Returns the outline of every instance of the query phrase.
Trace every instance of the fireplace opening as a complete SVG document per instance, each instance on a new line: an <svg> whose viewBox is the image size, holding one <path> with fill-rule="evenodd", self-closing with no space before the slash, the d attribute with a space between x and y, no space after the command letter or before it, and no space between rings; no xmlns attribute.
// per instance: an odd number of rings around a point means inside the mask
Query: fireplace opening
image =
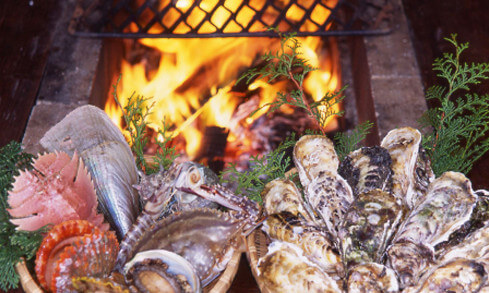
<svg viewBox="0 0 489 293"><path fill-rule="evenodd" d="M102 82L91 102L104 108L114 122L122 127L122 112L113 99L112 87L121 75L117 90L123 106L132 95L140 95L151 99L152 111L148 117L152 133L156 133L164 124L171 125L170 134L173 138L172 142L182 159L220 166L231 161L246 170L249 157L271 151L292 132L300 134L307 129L314 129L314 123L303 111L284 106L272 115L266 115L267 107L250 116L252 112L275 99L278 92L292 91L291 81L277 80L269 84L263 80L255 80L249 85L244 82L235 83L241 74L252 67L263 66L260 56L268 52L277 52L280 48L280 39L276 37L249 37L270 35L266 26L275 26L283 30L295 29L299 35L310 35L297 38L302 45L300 50L305 60L317 70L308 74L304 83L305 94L312 101L319 101L325 94L338 91L341 87L340 51L336 39L319 35L358 34L360 27L365 34L386 33L386 25L380 26L381 21L366 21L365 14L375 12L378 16L386 8L378 4L374 5L368 1L358 1L356 7L347 1L237 1L150 1L116 2L107 13L107 19L93 20L87 13L93 14L94 6L80 8L84 1L79 2L78 11L84 11L84 21L74 17L70 27L76 35L120 36L124 39L104 39L101 65L99 70ZM348 130L344 119L332 116L325 129L330 133ZM345 105L335 105L337 112ZM103 28L93 28L103 23ZM350 19L344 20L346 14Z"/></svg>

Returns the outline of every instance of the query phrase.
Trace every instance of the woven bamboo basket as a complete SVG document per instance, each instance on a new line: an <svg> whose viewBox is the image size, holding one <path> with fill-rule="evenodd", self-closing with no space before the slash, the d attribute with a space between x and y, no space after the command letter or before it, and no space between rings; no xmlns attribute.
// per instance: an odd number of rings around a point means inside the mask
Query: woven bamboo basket
<svg viewBox="0 0 489 293"><path fill-rule="evenodd" d="M267 289L264 283L258 275L258 260L267 253L268 245L270 241L267 235L260 229L256 229L246 238L246 247L247 245L246 253L251 269L253 275L262 293L270 293L271 291Z"/></svg>
<svg viewBox="0 0 489 293"><path fill-rule="evenodd" d="M227 292L231 285L238 270L239 264L241 258L242 250L238 249L233 255L226 268L219 277L210 284L203 289L203 293L222 293ZM36 281L29 271L24 261L21 261L16 266L16 270L20 277L21 286L26 293L43 293L45 292Z"/></svg>

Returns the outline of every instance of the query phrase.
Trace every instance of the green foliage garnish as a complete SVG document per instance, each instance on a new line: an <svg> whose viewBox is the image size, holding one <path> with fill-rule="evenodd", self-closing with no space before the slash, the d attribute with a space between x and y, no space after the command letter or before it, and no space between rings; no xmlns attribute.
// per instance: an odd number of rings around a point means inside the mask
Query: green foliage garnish
<svg viewBox="0 0 489 293"><path fill-rule="evenodd" d="M18 288L19 277L15 270L15 266L23 257L27 260L32 259L35 255L38 248L43 239L42 232L46 232L44 228L37 231L31 232L16 230L16 226L10 222L10 217L7 211L8 205L7 201L8 195L8 191L12 189L15 176L19 175L19 171L31 168L34 156L30 154L22 152L20 143L16 142L11 142L0 149L0 288L5 291L11 289Z"/></svg>
<svg viewBox="0 0 489 293"><path fill-rule="evenodd" d="M279 51L275 53L269 52L263 55L262 58L265 62L265 66L258 68L252 68L240 77L237 82L239 82L244 79L249 83L256 78L263 79L268 79L268 83L278 78L285 78L290 80L296 88L288 93L278 92L275 100L262 106L251 114L252 115L261 109L270 106L269 112L273 112L279 109L283 105L288 105L304 109L309 116L313 118L321 132L325 135L325 128L327 119L331 116L336 115L341 116L344 111L334 111L333 106L341 102L345 96L341 95L345 88L333 93L327 93L323 98L318 101L309 102L305 94L303 86L303 82L307 74L317 69L308 64L307 60L303 59L300 52L301 44L295 37L296 33L284 34L280 33L275 29L271 29L276 31L281 38L281 46Z"/></svg>
<svg viewBox="0 0 489 293"><path fill-rule="evenodd" d="M287 170L290 166L291 162L290 156L286 156L286 150L294 145L296 141L294 134L284 141L274 150L266 155L256 156L252 156L250 160L251 169L246 171L238 171L235 163L231 163L220 175L222 182L225 182L237 184L236 193L245 195L251 199L260 203L262 202L261 196L260 194L266 184L272 180L278 178L285 178Z"/></svg>
<svg viewBox="0 0 489 293"><path fill-rule="evenodd" d="M471 85L478 84L483 80L489 78L489 63L468 64L460 62L460 54L469 47L468 43L459 44L456 40L456 35L452 34L450 38L444 38L455 47L455 54L449 53L444 53L442 58L437 58L433 65L433 70L439 73L436 75L446 80L447 86L436 85L429 88L426 94L427 100L435 100L439 102L440 106L430 109L419 119L423 127L429 127L429 131L423 138L423 146L431 159L433 172L438 176L447 171L457 171L467 174L478 159L489 150L489 138L484 138L489 128L488 120L489 108L489 95L480 96L474 93L469 93Z"/></svg>
<svg viewBox="0 0 489 293"><path fill-rule="evenodd" d="M158 134L163 138L163 142L155 139L158 148L154 157L150 162L143 153L149 141L147 133L148 124L146 121L148 116L151 112L153 105L145 106L146 102L150 100L138 95L132 94L127 103L124 107L121 105L117 96L117 87L121 77L119 77L118 81L113 87L113 95L114 99L122 111L126 129L129 133L129 143L134 154L138 168L147 174L158 172L162 165L166 170L173 162L178 155L174 147L168 147L172 137L168 133L170 126L164 120L162 124L163 128L158 130Z"/></svg>
<svg viewBox="0 0 489 293"><path fill-rule="evenodd" d="M335 134L334 138L335 146L335 150L341 162L350 152L352 152L358 148L361 141L364 140L370 129L371 129L374 123L367 121L360 124L355 127L352 131L348 133L344 132L339 132Z"/></svg>

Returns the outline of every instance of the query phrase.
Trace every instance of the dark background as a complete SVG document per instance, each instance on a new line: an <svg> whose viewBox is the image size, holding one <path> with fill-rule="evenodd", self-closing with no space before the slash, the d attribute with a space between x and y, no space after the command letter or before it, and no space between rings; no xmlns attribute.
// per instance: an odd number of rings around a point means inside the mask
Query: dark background
<svg viewBox="0 0 489 293"><path fill-rule="evenodd" d="M31 2L23 0L2 0L0 6L0 147L12 140L21 140L43 76L46 60L50 50L57 50L50 46L54 37L51 32L53 24L57 17L58 2L51 0L32 0ZM470 42L470 47L463 57L465 62L489 62L489 22L486 18L489 14L489 0L403 0L404 7L410 28L411 36L415 49L424 87L428 87L439 82L431 69L431 64L435 58L452 49L443 38L455 32L460 42ZM244 259L230 292L259 292ZM485 155L474 167L469 175L475 188L489 188L489 181L486 174L489 174L489 155ZM476 92L482 94L489 93L489 80L476 88Z"/></svg>

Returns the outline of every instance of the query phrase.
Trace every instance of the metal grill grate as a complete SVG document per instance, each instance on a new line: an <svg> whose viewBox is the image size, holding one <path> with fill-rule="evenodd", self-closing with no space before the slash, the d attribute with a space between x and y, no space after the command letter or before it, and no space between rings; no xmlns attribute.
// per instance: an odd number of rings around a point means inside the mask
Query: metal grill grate
<svg viewBox="0 0 489 293"><path fill-rule="evenodd" d="M187 38L230 37L245 36L249 37L276 36L273 32L267 31L266 27L277 27L280 31L297 32L298 36L314 35L319 36L360 35L385 34L391 31L392 6L388 0L329 0L325 1L303 0L275 0L271 1L259 0L202 0L198 1L182 0L148 0L144 1L124 0L107 1L101 0L79 0L69 28L70 32L75 35L89 37L156 38Z"/></svg>

